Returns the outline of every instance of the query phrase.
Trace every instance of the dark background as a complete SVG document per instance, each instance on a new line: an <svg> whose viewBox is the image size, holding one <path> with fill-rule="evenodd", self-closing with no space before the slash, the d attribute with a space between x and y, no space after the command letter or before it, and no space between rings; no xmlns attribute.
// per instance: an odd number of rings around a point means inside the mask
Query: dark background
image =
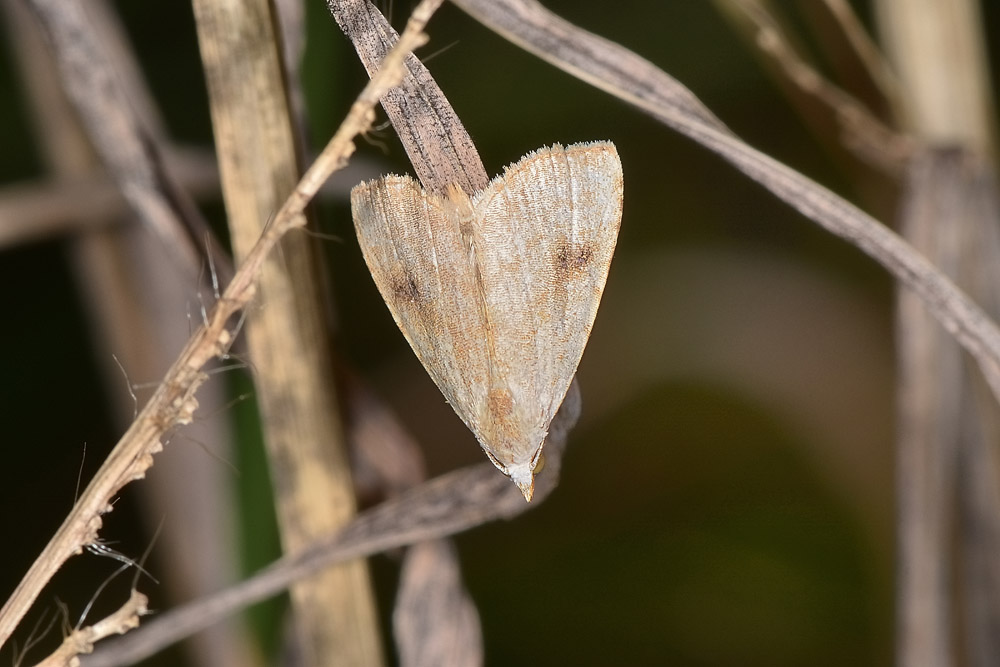
<svg viewBox="0 0 1000 667"><path fill-rule="evenodd" d="M625 172L625 206L619 244L596 327L579 371L585 413L569 444L561 486L547 502L512 523L487 525L457 538L467 584L482 616L488 665L555 664L828 665L889 663L892 654L893 516L892 284L884 272L861 253L802 218L712 155L640 113L508 44L447 4L431 22L425 55L447 46L427 64L465 123L492 174L540 145L609 138L617 144ZM119 436L106 407L110 388L104 384L61 238L4 249L0 255L1 414L0 507L4 547L0 556L0 598L6 597L72 505L79 469L86 481ZM822 147L784 100L752 50L707 2L551 0L545 4L569 20L635 50L689 86L721 119L749 142L891 222L895 192L888 182L858 194L864 168ZM327 242L341 352L379 390L422 444L433 473L483 459L473 439L447 406L396 330L361 261L344 202L320 210L321 228L341 240ZM210 146L211 130L190 8L184 3L118 3L175 140ZM314 147L324 143L365 81L363 69L320 1L309 1L310 42L304 71ZM9 52L0 49L0 182L13 183L42 175ZM248 570L275 554L265 486L246 452L241 477ZM60 598L76 611L117 563L85 555L57 578L26 623ZM151 538L138 520L135 483L120 498L103 534L122 552L138 557ZM390 128L377 133L384 146L359 142L359 153L389 171L408 172L406 159ZM396 561L383 556L371 560L385 618L391 605ZM399 26L409 3L395 2L393 21ZM155 562L150 563L156 577L169 577L169 564ZM223 219L218 199L205 207L217 223ZM217 418L249 414L246 402ZM216 464L195 447L188 454ZM855 3L867 22L867 5Z"/></svg>

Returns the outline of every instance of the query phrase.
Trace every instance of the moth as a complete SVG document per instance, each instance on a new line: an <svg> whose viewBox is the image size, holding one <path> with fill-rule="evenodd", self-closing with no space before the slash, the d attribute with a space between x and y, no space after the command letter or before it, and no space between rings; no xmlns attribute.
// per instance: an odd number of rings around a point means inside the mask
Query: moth
<svg viewBox="0 0 1000 667"><path fill-rule="evenodd" d="M622 166L615 146L607 141L540 148L509 166L482 191L470 195L453 186L444 197L427 193L409 176L390 175L356 186L351 193L352 213L361 250L378 289L407 341L451 406L476 437L490 461L517 485L529 502L548 429L567 392L587 343L606 281L620 226L623 191Z"/></svg>

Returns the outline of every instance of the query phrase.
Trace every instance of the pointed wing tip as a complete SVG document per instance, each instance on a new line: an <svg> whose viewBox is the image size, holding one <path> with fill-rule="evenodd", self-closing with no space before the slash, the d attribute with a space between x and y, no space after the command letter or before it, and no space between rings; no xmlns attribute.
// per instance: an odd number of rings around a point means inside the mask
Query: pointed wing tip
<svg viewBox="0 0 1000 667"><path fill-rule="evenodd" d="M518 483L517 485L520 490L525 498L526 502L530 503L533 495L534 487L534 480L532 479L530 483L526 484L527 485Z"/></svg>
<svg viewBox="0 0 1000 667"><path fill-rule="evenodd" d="M509 475L511 479L519 489L527 502L531 501L534 490L534 478L533 471L526 466L522 469L512 469Z"/></svg>

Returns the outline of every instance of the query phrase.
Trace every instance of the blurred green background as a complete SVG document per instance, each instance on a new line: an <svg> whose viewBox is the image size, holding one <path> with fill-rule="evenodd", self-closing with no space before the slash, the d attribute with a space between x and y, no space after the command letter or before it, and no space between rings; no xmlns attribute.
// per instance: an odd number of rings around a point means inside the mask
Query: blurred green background
<svg viewBox="0 0 1000 667"><path fill-rule="evenodd" d="M603 139L616 142L625 171L625 206L619 245L591 341L579 370L585 414L571 438L560 487L548 501L512 523L487 525L457 538L466 581L481 614L488 664L887 665L892 655L893 516L892 282L872 261L793 212L707 152L640 113L508 44L447 4L430 24L429 68L466 124L491 174L541 145ZM0 397L4 420L0 488L3 534L0 597L6 597L72 505L79 470L86 482L119 435L106 406L113 388L102 380L75 279L67 264L64 238L4 248L0 257L0 310L3 314ZM891 220L895 191L859 166L823 148L785 101L753 52L708 2L550 0L545 4L573 22L633 49L686 84L728 125L755 146L804 172L885 220ZM326 242L341 352L382 394L423 446L432 473L483 459L478 448L417 363L374 289L354 240L348 207L342 201L320 207L321 229L339 239ZM176 142L211 146L211 130L190 8L184 3L117 3ZM313 147L324 143L365 81L358 59L319 1L308 2L309 47L304 69ZM235 458L248 571L277 554L267 487L252 426L253 404L247 401L209 418L241 418L242 450ZM10 184L42 176L10 51L0 47L0 183ZM72 617L117 562L88 556L76 559L53 583L24 627L58 599L69 603ZM103 534L121 552L138 557L150 541L149 522L139 521L138 483L126 488ZM410 170L388 127L358 149L383 172ZM390 612L397 561L383 555L371 560L385 620ZM215 223L224 219L218 198L204 206ZM984 3L994 39L1000 18L991 3ZM392 19L399 25L410 4L395 2ZM230 376L218 380L246 392L246 379ZM160 578L170 574L155 554L150 569ZM273 622L264 646L274 647L281 627ZM218 465L196 446L186 455ZM869 19L867 4L854 3L864 21ZM172 652L160 664L181 660Z"/></svg>

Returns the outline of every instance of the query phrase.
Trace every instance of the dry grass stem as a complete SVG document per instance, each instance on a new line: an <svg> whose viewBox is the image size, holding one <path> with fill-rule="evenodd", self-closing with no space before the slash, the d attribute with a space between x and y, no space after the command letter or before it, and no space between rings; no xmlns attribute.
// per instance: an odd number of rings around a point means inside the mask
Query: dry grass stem
<svg viewBox="0 0 1000 667"><path fill-rule="evenodd" d="M381 102L409 157L419 180L427 192L444 195L450 185L456 185L469 195L485 189L489 179L475 146L457 115L427 69L414 55L406 60L406 74L402 85L390 91ZM352 42L369 75L373 74L381 60L397 39L396 33L378 9L368 0L329 0L329 6L337 23Z"/></svg>
<svg viewBox="0 0 1000 667"><path fill-rule="evenodd" d="M400 576L399 588L393 614L393 628L401 667L421 667L431 665L458 667L477 667L485 662L478 611L463 585L457 552L449 540L435 540L414 545L407 550Z"/></svg>
<svg viewBox="0 0 1000 667"><path fill-rule="evenodd" d="M955 437L962 431L963 375L961 352L946 333L937 327L915 294L900 291L897 309L899 384L899 444L897 480L900 562L907 564L899 572L899 632L908 638L899 647L900 664L912 664L906 655L922 656L917 664L942 665L950 663L950 569L947 556L952 528L953 500L958 444ZM963 214L964 201L956 197L956 186L962 179L960 161L951 156L929 154L915 161L908 179L908 199L904 208L902 232L917 247L929 253L941 270L956 275L961 253L960 236L969 221ZM941 227L940 220L949 219L952 223Z"/></svg>
<svg viewBox="0 0 1000 667"><path fill-rule="evenodd" d="M454 0L458 6L509 40L570 73L634 105L717 154L811 220L865 252L921 298L940 323L974 356L995 397L1000 399L1000 331L993 320L961 290L913 248L884 225L824 187L746 144L723 127L685 87L661 70L626 49L567 23L532 0Z"/></svg>
<svg viewBox="0 0 1000 667"><path fill-rule="evenodd" d="M360 514L343 531L299 554L284 557L256 575L220 593L166 612L129 635L101 646L97 653L83 661L84 667L108 667L132 664L246 607L281 592L292 583L336 563L408 545L441 538L499 519L511 519L535 507L547 497L557 485L568 434L579 418L581 407L579 390L574 382L552 424L546 446L546 465L537 478L535 493L531 504L525 503L520 491L487 462L444 474Z"/></svg>
<svg viewBox="0 0 1000 667"><path fill-rule="evenodd" d="M103 639L116 635L122 635L139 626L140 618L149 613L146 596L133 590L129 600L117 610L93 625L74 630L68 634L57 650L38 663L38 667L65 667L77 664L78 656L90 654L94 648L95 644Z"/></svg>
<svg viewBox="0 0 1000 667"><path fill-rule="evenodd" d="M182 265L189 267L196 274L201 265L207 226L179 188L167 177L163 166L157 139L134 111L134 105L109 59L106 47L92 25L83 3L66 4L57 0L29 0L53 46L65 93L73 103L95 149L132 209L144 224L156 232L179 257Z"/></svg>
<svg viewBox="0 0 1000 667"><path fill-rule="evenodd" d="M971 372L959 349L934 324L922 305L904 293L899 300L896 331L899 353L899 421L896 453L899 533L896 645L898 665L909 667L948 665L961 661L979 667L995 664L1000 652L1000 562L995 558L1000 539L1000 482L996 446L1000 433L1000 411L994 401L983 400L980 377ZM905 237L995 316L1000 312L1000 232L1000 205L995 168L994 108L978 1L962 0L914 3L882 0L875 5L887 52L901 79L900 114L922 148L907 177L900 228Z"/></svg>
<svg viewBox="0 0 1000 667"><path fill-rule="evenodd" d="M195 393L206 377L201 369L208 361L225 353L232 339L228 324L233 315L248 304L255 294L254 285L263 263L280 238L300 224L302 211L328 176L345 163L354 149L352 138L368 129L374 117L372 109L382 95L401 79L403 57L427 41L421 30L440 0L425 0L416 10L398 44L388 56L379 72L364 89L330 142L303 177L254 248L244 261L216 305L207 313L205 322L196 330L156 391L82 494L60 527L0 611L0 645L5 643L43 587L67 559L80 552L85 545L95 541L102 523L101 516L112 509L111 498L128 482L142 477L153 461L152 456L161 449L161 438L171 429L189 422L197 405Z"/></svg>
<svg viewBox="0 0 1000 667"><path fill-rule="evenodd" d="M919 135L920 139L935 144L961 145L983 155L995 154L995 107L989 72L989 59L983 33L984 20L979 0L944 0L914 4L901 0L879 0L873 4L885 50L901 81L900 109L898 115L906 125L906 129Z"/></svg>
<svg viewBox="0 0 1000 667"><path fill-rule="evenodd" d="M5 224L0 227L0 248L6 248L46 238L74 234L113 224L127 213L127 205L115 183L107 175L95 172L84 176L74 177L63 176L10 185L0 190L0 218ZM219 186L218 175L213 156L198 150L168 151L166 160L168 172L175 176L179 186L198 201L217 195Z"/></svg>
<svg viewBox="0 0 1000 667"><path fill-rule="evenodd" d="M190 290L199 284L192 266L179 266L176 252L164 252L162 238L134 221L120 192L100 163L74 108L65 95L52 49L46 42L38 20L21 0L8 0L1 5L9 20L6 25L32 111L33 128L51 178L30 201L40 204L35 210L9 212L10 224L2 225L7 233L35 235L75 231L65 241L94 336L105 386L113 388L109 405L118 432L124 431L134 418L137 407L131 392L121 391L124 368L132 378L161 378L190 333L190 324L177 316L190 308ZM190 599L233 580L231 542L220 526L233 525L228 517L233 511L223 471L183 455L183 447L157 462L164 469L141 489L149 516L173 512L190 516L183 525L171 521L162 533L160 551L173 570L164 590L175 599ZM118 16L104 0L91 0L84 5L90 25L128 99L157 135L156 110ZM194 638L189 649L214 667L250 665L232 624L223 624ZM202 160L182 162L184 177L197 177L192 186L218 181L213 157L201 151ZM214 420L193 425L187 436L224 446L229 440L225 421ZM201 403L209 413L222 401L223 385L216 383L201 390ZM232 277L231 262L215 261L221 275ZM165 153L167 166L177 169L177 158ZM52 228L52 222L75 226L75 230ZM4 209L19 201L4 199ZM190 548L191 542L199 544L197 552Z"/></svg>
<svg viewBox="0 0 1000 667"><path fill-rule="evenodd" d="M842 32L867 70L869 76L881 92L882 96L898 109L900 96L900 83L881 50L864 27L850 4L845 0L824 0L825 6L841 27Z"/></svg>
<svg viewBox="0 0 1000 667"><path fill-rule="evenodd" d="M355 515L356 506L333 372L333 353L328 329L326 275L316 242L305 234L283 238L277 253L267 260L257 284L259 306L248 313L246 338L272 482L282 548L287 554L300 551L320 537L334 533ZM194 12L208 92L233 251L237 261L249 253L270 216L298 181L300 133L287 86L277 17L269 0L194 0ZM311 582L291 588L294 646L305 665L377 665L382 662L378 620L366 562L358 560L329 570Z"/></svg>
<svg viewBox="0 0 1000 667"><path fill-rule="evenodd" d="M860 158L890 175L899 177L913 152L912 141L884 123L858 99L826 78L799 53L782 26L765 4L754 0L716 0L719 6L741 30L749 34L753 42L771 61L785 77L805 95L815 98L832 112L839 128L839 140Z"/></svg>

